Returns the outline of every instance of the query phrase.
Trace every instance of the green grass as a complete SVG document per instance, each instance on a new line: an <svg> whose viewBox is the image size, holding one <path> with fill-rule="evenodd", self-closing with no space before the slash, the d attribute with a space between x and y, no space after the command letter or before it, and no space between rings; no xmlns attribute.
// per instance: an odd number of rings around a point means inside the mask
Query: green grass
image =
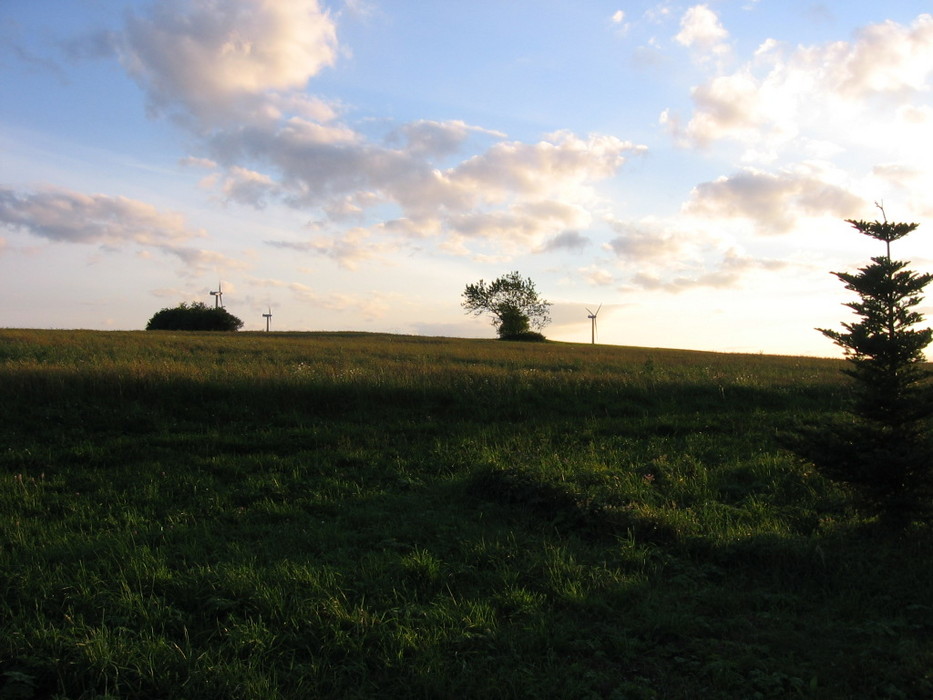
<svg viewBox="0 0 933 700"><path fill-rule="evenodd" d="M929 526L917 525L893 540L853 513L847 495L781 449L781 434L841 411L847 388L840 361L550 343L532 344L343 333L120 333L0 330L0 698L614 697L619 698L916 698L933 696L933 540Z"/></svg>

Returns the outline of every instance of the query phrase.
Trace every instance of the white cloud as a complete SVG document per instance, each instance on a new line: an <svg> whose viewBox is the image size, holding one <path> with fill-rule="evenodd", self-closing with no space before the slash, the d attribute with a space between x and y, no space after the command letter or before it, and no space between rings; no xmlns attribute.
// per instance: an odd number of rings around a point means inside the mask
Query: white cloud
<svg viewBox="0 0 933 700"><path fill-rule="evenodd" d="M485 134L499 138L504 138L505 134L470 125L460 120L441 122L425 120L404 124L388 136L388 144L401 143L403 148L411 155L428 159L452 155L458 151L471 133Z"/></svg>
<svg viewBox="0 0 933 700"><path fill-rule="evenodd" d="M216 251L183 246L164 246L160 249L165 253L178 258L185 266L179 270L184 275L190 277L197 277L209 272L219 270L244 270L250 268L250 264L240 258L232 257ZM232 283L224 282L226 292L234 292Z"/></svg>
<svg viewBox="0 0 933 700"><path fill-rule="evenodd" d="M786 266L785 262L772 260L758 260L730 249L715 264L694 270L687 270L677 273L661 276L651 272L637 273L630 279L631 286L650 291L654 290L678 293L698 288L728 289L740 286L743 278L750 273L762 270L776 270Z"/></svg>
<svg viewBox="0 0 933 700"><path fill-rule="evenodd" d="M37 192L23 193L0 188L0 226L55 242L94 245L103 253L117 252L127 244L139 246L138 257L151 260L153 250L178 259L184 266L178 270L181 274L192 276L219 269L245 269L249 263L216 251L189 246L189 241L206 237L205 231L188 228L183 216L177 212L161 211L150 204L124 197L95 194L90 195L67 190L50 188Z"/></svg>
<svg viewBox="0 0 933 700"><path fill-rule="evenodd" d="M193 153L186 164L217 169L201 184L217 188L224 199L263 208L276 201L313 212L320 231L351 219L363 224L370 213L383 221L339 234L329 232L313 242L301 244L306 251L325 255L348 267L369 256L397 249L397 240L441 237L437 244L467 251L470 241L497 242L510 254L538 249L565 232L585 228L592 220L591 210L599 201L594 184L615 174L627 158L646 149L609 135L593 134L583 137L566 130L549 134L536 143L507 140L505 134L459 121L417 120L392 128L383 140L369 138L341 120L340 106L302 92L309 80L337 59L336 21L314 0L303 2L264 0L232 0L218 5L210 0L160 0L148 14L128 18L123 57L128 70L145 89L155 110L181 118L201 136L204 153ZM475 137L496 141L477 153Z"/></svg>
<svg viewBox="0 0 933 700"><path fill-rule="evenodd" d="M925 105L906 105L899 108L897 116L899 122L910 125L923 126L933 123L933 108Z"/></svg>
<svg viewBox="0 0 933 700"><path fill-rule="evenodd" d="M227 170L227 174L223 181L221 187L224 196L227 200L260 208L264 208L270 196L278 193L278 187L270 176L238 166L234 166Z"/></svg>
<svg viewBox="0 0 933 700"><path fill-rule="evenodd" d="M933 16L924 13L908 26L889 21L863 28L851 42L839 41L818 45L787 48L770 38L763 43L752 60L732 74L720 75L693 89L694 114L683 128L675 114L666 110L661 119L686 143L703 146L720 139L731 138L750 145L759 153L769 153L794 139L803 131L825 133L834 139L862 139L873 120L889 127L893 117L922 122L928 118L928 107L910 103L918 98L927 99L929 92L929 77L933 71Z"/></svg>
<svg viewBox="0 0 933 700"><path fill-rule="evenodd" d="M585 281L594 286L609 286L615 283L614 276L607 270L597 265L591 265L580 269L578 271Z"/></svg>
<svg viewBox="0 0 933 700"><path fill-rule="evenodd" d="M609 220L609 225L616 235L602 246L611 256L608 261L581 269L581 273L591 285L613 286L624 292L640 290L673 293L702 288L721 289L742 288L752 275L782 269L787 263L774 259L766 253L746 251L737 236L719 221L709 222L689 214L683 216L662 218L648 217L635 221Z"/></svg>
<svg viewBox="0 0 933 700"><path fill-rule="evenodd" d="M497 134L462 123L416 122L393 131L393 139L405 139L404 149L392 148L358 138L339 139L336 143L316 132L297 127L295 118L283 126L253 126L219 132L211 140L213 158L227 166L226 195L261 205L275 194L294 207L318 209L335 222L365 215L372 207L392 205L402 212L372 232L420 238L440 235L497 240L514 252L520 247L532 249L565 230L585 228L593 218L590 209L599 200L593 188L598 181L613 176L630 155L643 153L644 148L611 136L593 135L583 138L569 132L552 133L537 143L500 141L485 150L441 170L428 161L435 156L451 153L470 133ZM349 259L340 246L328 246L336 260ZM261 172L239 166L244 161L262 165Z"/></svg>
<svg viewBox="0 0 933 700"><path fill-rule="evenodd" d="M47 189L36 192L23 193L0 187L0 225L54 241L77 243L101 243L111 245L130 242L145 245L171 245L205 234L188 228L182 215L175 212L163 212L150 204L124 197L95 194L90 195L62 189Z"/></svg>
<svg viewBox="0 0 933 700"><path fill-rule="evenodd" d="M688 125L686 134L689 140L702 147L727 136L748 141L760 140L764 126L776 123L774 112L766 111L763 97L760 93L762 88L748 72L740 72L732 75L718 77L707 84L696 87L691 91L696 110L694 116Z"/></svg>
<svg viewBox="0 0 933 700"><path fill-rule="evenodd" d="M631 28L631 23L626 21L627 17L625 12L622 10L617 10L611 17L611 22L614 27L614 34L620 37L625 36Z"/></svg>
<svg viewBox="0 0 933 700"><path fill-rule="evenodd" d="M612 221L611 226L618 234L606 245L616 256L628 262L639 263L650 261L671 261L680 256L683 250L683 244L673 232L658 222L649 220L644 222L634 222Z"/></svg>
<svg viewBox="0 0 933 700"><path fill-rule="evenodd" d="M374 240L370 231L364 228L358 227L333 235L320 235L304 241L266 241L267 245L278 248L287 249L318 255L332 259L345 269L354 270L364 261L389 254L398 248L391 241Z"/></svg>
<svg viewBox="0 0 933 700"><path fill-rule="evenodd" d="M838 220L849 217L867 205L864 200L844 187L831 181L831 174L821 169L802 166L796 170L783 170L775 173L748 169L731 176L723 176L714 181L702 183L695 187L684 209L685 213L713 219L743 218L752 221L758 233L777 234L790 232L801 217L831 217Z"/></svg>
<svg viewBox="0 0 933 700"><path fill-rule="evenodd" d="M179 160L179 164L184 167L190 167L211 170L217 167L217 163L210 159L191 156L187 156Z"/></svg>
<svg viewBox="0 0 933 700"><path fill-rule="evenodd" d="M209 0L159 0L147 15L129 14L122 54L126 67L147 92L152 106L159 111L180 106L200 120L210 122L226 119L231 109L248 104L249 98L269 91L302 89L309 79L336 60L337 48L336 27L328 13L320 8L317 0L226 0L220 3Z"/></svg>
<svg viewBox="0 0 933 700"><path fill-rule="evenodd" d="M583 209L551 201L524 202L510 207L489 212L473 211L447 217L446 225L454 235L466 238L481 238L493 241L502 249L516 253L536 248L546 239L569 228L583 228L590 222L590 215Z"/></svg>
<svg viewBox="0 0 933 700"><path fill-rule="evenodd" d="M572 197L588 194L588 184L612 176L631 154L643 152L644 148L608 135L590 135L586 140L566 130L546 136L540 143L500 142L487 151L464 162L450 173L451 180L466 188L475 188L487 202L515 195L538 197L566 195Z"/></svg>
<svg viewBox="0 0 933 700"><path fill-rule="evenodd" d="M924 14L917 17L909 28L890 20L863 28L853 43L837 42L819 47L799 49L794 59L795 69L800 70L814 70L818 72L823 86L832 87L843 96L857 98L872 94L903 95L918 92L926 92L929 88L927 80L933 68L933 16Z"/></svg>
<svg viewBox="0 0 933 700"><path fill-rule="evenodd" d="M367 321L384 317L390 310L398 306L399 298L397 294L373 292L367 294L323 293L304 283L267 278L247 277L250 286L261 289L284 289L290 291L295 298L304 304L310 304L322 309L339 313L348 312L362 315Z"/></svg>
<svg viewBox="0 0 933 700"><path fill-rule="evenodd" d="M721 56L728 52L728 45L725 43L729 36L728 31L724 28L715 12L706 5L697 5L688 9L682 18L680 26L681 30L675 37L675 41L686 47L692 48L700 51L704 54L710 54L716 56Z"/></svg>

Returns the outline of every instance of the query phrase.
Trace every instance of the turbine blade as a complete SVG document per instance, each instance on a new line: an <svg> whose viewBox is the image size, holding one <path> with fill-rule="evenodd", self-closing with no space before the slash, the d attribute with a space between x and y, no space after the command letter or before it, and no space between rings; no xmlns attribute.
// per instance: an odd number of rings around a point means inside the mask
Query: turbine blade
<svg viewBox="0 0 933 700"><path fill-rule="evenodd" d="M598 315L599 312L601 308L602 304L600 304L597 309L597 310L594 315Z"/></svg>

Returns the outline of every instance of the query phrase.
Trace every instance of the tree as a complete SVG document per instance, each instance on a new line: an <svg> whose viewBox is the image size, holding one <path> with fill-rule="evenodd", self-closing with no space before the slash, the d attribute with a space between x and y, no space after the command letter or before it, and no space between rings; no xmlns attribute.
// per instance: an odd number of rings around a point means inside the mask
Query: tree
<svg viewBox="0 0 933 700"><path fill-rule="evenodd" d="M883 520L899 527L929 513L933 500L933 452L927 432L927 422L933 412L929 386L925 381L930 373L922 368L924 348L933 340L933 330L914 328L924 317L914 309L922 300L921 293L933 277L906 269L909 263L890 259L891 243L913 232L919 224L882 222L847 220L858 232L886 243L886 255L871 258L872 262L855 273L833 272L861 300L845 304L859 317L856 322L842 324L845 331L817 329L844 349L850 367L843 371L855 380L855 399L852 409L853 421L833 427L813 463L829 477L852 486L866 508L881 515Z"/></svg>
<svg viewBox="0 0 933 700"><path fill-rule="evenodd" d="M183 302L179 306L172 308L163 308L151 317L146 326L146 330L180 330L203 331L237 331L243 326L243 321L232 315L223 308L209 307L202 302L194 302L189 305Z"/></svg>
<svg viewBox="0 0 933 700"><path fill-rule="evenodd" d="M550 322L549 308L551 304L538 296L534 283L530 278L523 279L516 270L487 283L481 279L478 283L467 285L462 295L462 306L467 312L478 316L488 312L492 317L492 323L501 339L543 339L542 334L531 332L532 328L540 330Z"/></svg>

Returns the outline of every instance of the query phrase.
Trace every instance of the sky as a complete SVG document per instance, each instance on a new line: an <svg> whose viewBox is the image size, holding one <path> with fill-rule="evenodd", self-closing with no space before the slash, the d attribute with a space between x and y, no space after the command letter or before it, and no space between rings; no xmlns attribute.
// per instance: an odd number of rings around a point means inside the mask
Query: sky
<svg viewBox="0 0 933 700"><path fill-rule="evenodd" d="M590 343L589 310L598 310L598 342L614 345L833 357L842 353L815 328L840 328L853 297L830 272L853 271L884 251L880 243L857 233L845 219L910 221L921 227L894 245L892 255L920 271L933 271L933 12L929 1L711 0L707 2L523 0L0 0L0 327L140 330L157 310L196 300L212 305L220 283L226 310L245 321L244 330L264 330L270 309L272 330L346 330L454 337L496 337L489 318L468 316L460 306L465 285L518 270L552 306L548 339ZM919 309L933 315L933 300Z"/></svg>

